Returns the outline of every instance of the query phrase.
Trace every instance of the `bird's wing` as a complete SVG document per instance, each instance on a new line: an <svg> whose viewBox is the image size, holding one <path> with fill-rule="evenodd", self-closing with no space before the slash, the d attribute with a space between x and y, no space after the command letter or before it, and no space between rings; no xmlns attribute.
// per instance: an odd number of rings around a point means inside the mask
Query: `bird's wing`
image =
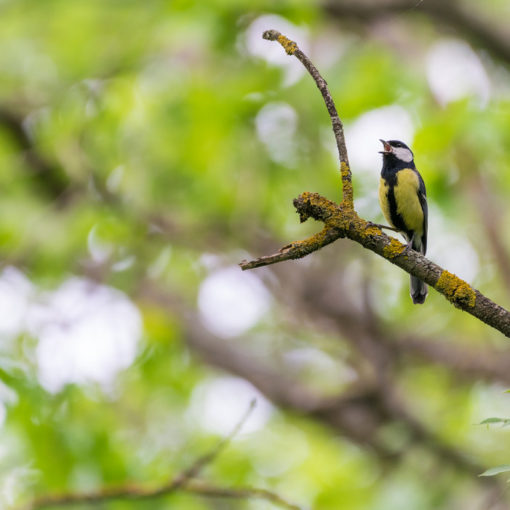
<svg viewBox="0 0 510 510"><path fill-rule="evenodd" d="M428 208L426 194L426 190L424 182L420 174L418 172L419 181L418 196L423 212L423 227L422 244L423 254L427 253L426 252L427 246L428 221Z"/></svg>

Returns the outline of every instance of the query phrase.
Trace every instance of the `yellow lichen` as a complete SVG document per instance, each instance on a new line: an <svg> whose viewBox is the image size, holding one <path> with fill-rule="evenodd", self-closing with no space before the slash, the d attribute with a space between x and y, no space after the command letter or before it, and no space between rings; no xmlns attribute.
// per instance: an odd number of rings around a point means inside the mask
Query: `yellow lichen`
<svg viewBox="0 0 510 510"><path fill-rule="evenodd" d="M474 307L476 300L476 294L473 288L467 283L448 271L444 270L441 274L435 286L437 290L445 295L448 300L459 306L464 305L470 307Z"/></svg>
<svg viewBox="0 0 510 510"><path fill-rule="evenodd" d="M300 258L320 248L325 245L330 243L333 239L328 239L330 231L325 227L323 230L304 240L296 241L282 248L279 252L293 252L292 258Z"/></svg>
<svg viewBox="0 0 510 510"><path fill-rule="evenodd" d="M441 292L450 300L452 300L459 285L459 278L455 275L445 270L441 274L436 284L436 289Z"/></svg>
<svg viewBox="0 0 510 510"><path fill-rule="evenodd" d="M324 203L322 202L327 202L327 199L326 199L318 194L319 193L304 191L301 195L302 200L306 202L308 202L312 205L321 205Z"/></svg>
<svg viewBox="0 0 510 510"><path fill-rule="evenodd" d="M298 48L296 43L295 42L290 40L285 36L281 34L280 34L277 39L278 41L282 46L285 50L288 55L293 55Z"/></svg>
<svg viewBox="0 0 510 510"><path fill-rule="evenodd" d="M406 247L395 238L391 238L390 243L386 245L383 249L383 256L389 259L395 258L403 253Z"/></svg>
<svg viewBox="0 0 510 510"><path fill-rule="evenodd" d="M301 201L305 202L311 206L321 210L323 213L324 220L333 217L339 213L339 208L338 204L323 197L317 193L307 192L303 192L300 197Z"/></svg>
<svg viewBox="0 0 510 510"><path fill-rule="evenodd" d="M350 168L346 162L342 161L340 167L340 171L342 179L343 195L343 203L348 206L352 208L353 206L353 190L351 176Z"/></svg>
<svg viewBox="0 0 510 510"><path fill-rule="evenodd" d="M363 227L360 233L362 238L369 237L367 236L372 236L381 235L382 233L381 229L375 225L371 224L367 224L369 225L364 228Z"/></svg>

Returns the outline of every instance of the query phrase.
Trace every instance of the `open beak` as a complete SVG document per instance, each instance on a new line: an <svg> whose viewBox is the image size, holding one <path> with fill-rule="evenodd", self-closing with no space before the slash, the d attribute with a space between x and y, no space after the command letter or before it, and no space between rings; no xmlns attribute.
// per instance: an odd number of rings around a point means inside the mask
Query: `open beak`
<svg viewBox="0 0 510 510"><path fill-rule="evenodd" d="M379 152L383 154L387 154L392 152L392 148L389 143L388 143L384 140L380 139L381 143L383 144L384 150Z"/></svg>

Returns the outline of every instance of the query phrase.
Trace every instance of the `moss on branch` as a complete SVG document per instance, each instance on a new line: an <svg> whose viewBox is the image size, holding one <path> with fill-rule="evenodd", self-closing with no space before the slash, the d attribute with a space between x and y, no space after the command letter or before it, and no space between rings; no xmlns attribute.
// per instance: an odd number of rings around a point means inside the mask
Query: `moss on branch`
<svg viewBox="0 0 510 510"><path fill-rule="evenodd" d="M444 295L450 301L456 306L461 308L463 304L468 307L474 307L476 303L476 291L468 284L455 275L445 270L441 274L436 284L436 289Z"/></svg>
<svg viewBox="0 0 510 510"><path fill-rule="evenodd" d="M276 30L269 30L263 33L264 38L273 41L278 41L289 55L293 55L300 60L313 78L323 97L330 116L339 154L340 170L342 186L342 202L338 204L316 193L305 192L293 201L302 223L310 218L324 223L324 228L318 233L304 240L294 242L284 247L276 253L250 261L243 261L239 264L243 270L264 266L291 259L301 258L340 238L348 238L379 255L434 288L456 306L510 337L510 312L493 302L467 283L426 258L422 254L410 249L396 239L388 236L377 226L359 217L354 208L352 179L343 130L343 126L326 83L310 60L299 48L295 42L291 41Z"/></svg>
<svg viewBox="0 0 510 510"><path fill-rule="evenodd" d="M466 282L426 258L421 254L411 249L406 249L406 245L387 235L378 227L362 218L344 202L338 204L316 193L305 192L293 201L302 222L312 218L325 224L323 230L308 239L291 243L275 254L259 258L252 261L243 261L240 265L243 270L264 266L290 259L301 258L340 238L348 238L358 243L430 285L457 307L467 312L510 337L510 313L483 295Z"/></svg>

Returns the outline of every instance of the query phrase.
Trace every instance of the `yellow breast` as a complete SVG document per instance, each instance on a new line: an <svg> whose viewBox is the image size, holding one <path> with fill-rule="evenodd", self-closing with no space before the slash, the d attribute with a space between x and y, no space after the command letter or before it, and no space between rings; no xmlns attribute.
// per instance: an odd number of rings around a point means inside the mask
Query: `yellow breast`
<svg viewBox="0 0 510 510"><path fill-rule="evenodd" d="M398 214L401 216L408 230L414 231L417 235L422 235L423 231L423 211L420 203L418 194L419 186L419 180L416 172L410 169L404 169L397 172L397 181L394 187L395 200Z"/></svg>
<svg viewBox="0 0 510 510"><path fill-rule="evenodd" d="M390 225L394 227L391 217L389 202L388 197L388 193L389 187L384 179L381 177L379 185L379 200L380 206L386 220Z"/></svg>

